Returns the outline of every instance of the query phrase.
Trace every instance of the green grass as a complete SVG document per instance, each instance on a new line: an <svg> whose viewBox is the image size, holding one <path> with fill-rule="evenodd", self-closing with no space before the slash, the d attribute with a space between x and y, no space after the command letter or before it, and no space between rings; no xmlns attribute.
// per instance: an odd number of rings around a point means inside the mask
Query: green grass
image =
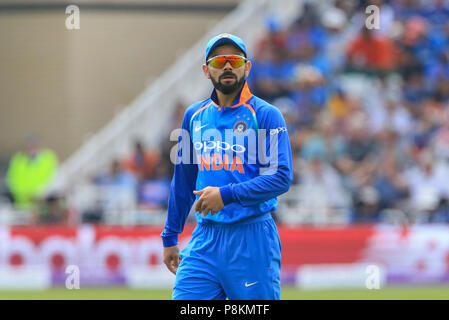
<svg viewBox="0 0 449 320"><path fill-rule="evenodd" d="M303 291L293 288L283 288L281 299L289 300L293 299L296 300L449 300L449 286L431 286L413 287L403 286L401 287L387 287L377 290L360 289L356 290L352 289L338 290L311 290Z"/></svg>
<svg viewBox="0 0 449 320"><path fill-rule="evenodd" d="M284 300L389 300L449 300L449 286L443 286L407 287L386 287L379 290L369 290L365 289L355 290L351 289L339 290L301 290L291 287L283 287L281 298ZM96 299L101 300L168 300L171 298L171 290L133 290L125 288L86 288L88 287L77 290L68 290L64 288L56 288L44 291L0 291L0 300L54 300L58 299L63 300L92 300Z"/></svg>

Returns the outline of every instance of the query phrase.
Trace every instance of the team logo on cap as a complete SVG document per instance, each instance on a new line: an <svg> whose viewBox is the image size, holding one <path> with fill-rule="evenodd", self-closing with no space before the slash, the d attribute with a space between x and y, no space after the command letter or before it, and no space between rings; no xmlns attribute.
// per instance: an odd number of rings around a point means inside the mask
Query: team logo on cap
<svg viewBox="0 0 449 320"><path fill-rule="evenodd" d="M246 121L242 120L237 122L236 122L233 128L234 133L240 135L244 134L247 131L248 127L248 123Z"/></svg>

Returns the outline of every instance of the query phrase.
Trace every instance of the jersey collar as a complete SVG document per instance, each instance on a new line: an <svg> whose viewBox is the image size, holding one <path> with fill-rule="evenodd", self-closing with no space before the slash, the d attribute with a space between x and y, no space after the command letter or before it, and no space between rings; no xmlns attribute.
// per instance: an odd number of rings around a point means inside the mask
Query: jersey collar
<svg viewBox="0 0 449 320"><path fill-rule="evenodd" d="M225 108L235 108L245 103L253 96L250 90L249 89L247 82L245 81L244 85L231 106ZM218 100L215 88L212 93L210 98L216 107L220 107L218 103Z"/></svg>

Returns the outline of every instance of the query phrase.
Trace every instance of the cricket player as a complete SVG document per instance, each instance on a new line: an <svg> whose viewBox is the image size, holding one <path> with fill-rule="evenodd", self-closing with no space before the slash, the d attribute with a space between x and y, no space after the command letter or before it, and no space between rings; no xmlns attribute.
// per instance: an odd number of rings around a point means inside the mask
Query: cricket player
<svg viewBox="0 0 449 320"><path fill-rule="evenodd" d="M211 97L193 104L185 112L178 144L178 152L169 196L168 215L162 235L164 250L164 262L170 271L176 275L172 298L185 300L220 299L280 299L281 246L277 228L270 213L277 208L277 197L289 190L292 178L291 148L285 122L281 113L277 108L252 94L246 82L252 63L248 60L245 44L239 37L229 34L221 34L209 40L205 52L205 63L202 67L205 76L212 81L214 88ZM186 219L195 201L195 215L198 223L186 248L179 253L178 236L183 230Z"/></svg>

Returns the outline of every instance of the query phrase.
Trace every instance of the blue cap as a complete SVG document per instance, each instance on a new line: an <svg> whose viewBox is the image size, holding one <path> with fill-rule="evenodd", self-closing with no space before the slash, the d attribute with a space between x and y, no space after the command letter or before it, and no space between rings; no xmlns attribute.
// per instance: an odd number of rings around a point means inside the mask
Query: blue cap
<svg viewBox="0 0 449 320"><path fill-rule="evenodd" d="M244 53L245 57L247 57L246 48L244 43L242 39L234 35L226 33L223 33L216 36L209 40L209 42L207 43L205 55L206 61L211 51L218 46L220 46L226 44L232 44L238 48Z"/></svg>

